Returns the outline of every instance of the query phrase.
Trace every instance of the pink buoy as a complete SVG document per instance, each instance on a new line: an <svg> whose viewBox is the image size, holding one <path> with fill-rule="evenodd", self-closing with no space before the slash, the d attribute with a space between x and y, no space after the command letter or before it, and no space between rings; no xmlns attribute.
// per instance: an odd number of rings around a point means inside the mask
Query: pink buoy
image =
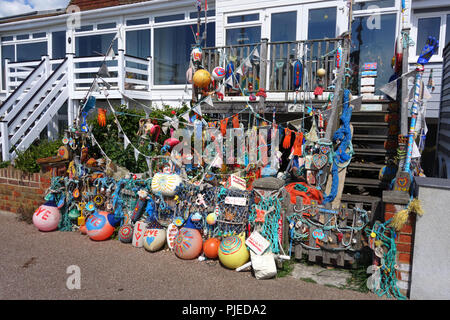
<svg viewBox="0 0 450 320"><path fill-rule="evenodd" d="M41 231L51 231L56 230L61 219L61 215L59 210L56 205L53 201L48 201L42 205L34 212L32 220L34 225Z"/></svg>
<svg viewBox="0 0 450 320"><path fill-rule="evenodd" d="M173 249L176 256L182 259L188 260L197 258L201 254L202 250L203 242L202 237L199 231L195 229L187 228L181 228L178 233L175 239Z"/></svg>

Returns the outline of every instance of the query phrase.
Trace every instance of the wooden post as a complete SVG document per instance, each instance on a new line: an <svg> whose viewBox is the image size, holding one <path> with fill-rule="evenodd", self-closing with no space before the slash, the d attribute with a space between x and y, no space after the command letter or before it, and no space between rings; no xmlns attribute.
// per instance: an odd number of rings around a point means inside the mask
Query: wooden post
<svg viewBox="0 0 450 320"><path fill-rule="evenodd" d="M5 121L0 121L0 125L2 144L2 161L9 161L10 159L9 148L10 150L9 140L8 123Z"/></svg>
<svg viewBox="0 0 450 320"><path fill-rule="evenodd" d="M267 83L266 84L267 74L267 69L268 43L268 39L264 37L261 41L260 63L260 88L266 89ZM265 107L265 98L262 96L259 97L258 113L264 113Z"/></svg>

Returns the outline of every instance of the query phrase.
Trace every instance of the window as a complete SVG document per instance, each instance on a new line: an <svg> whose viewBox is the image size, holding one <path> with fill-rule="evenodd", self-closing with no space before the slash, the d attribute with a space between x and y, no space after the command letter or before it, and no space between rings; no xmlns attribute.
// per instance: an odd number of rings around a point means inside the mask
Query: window
<svg viewBox="0 0 450 320"><path fill-rule="evenodd" d="M184 25L179 26L160 28L154 28L154 66L155 70L154 77L154 84L159 85L186 84L186 71L189 66L189 58L192 47L195 43L192 30L197 25ZM207 24L207 31L208 37L205 46L208 47L214 46L215 42L215 23L213 22ZM201 26L200 34L203 34L204 25Z"/></svg>
<svg viewBox="0 0 450 320"><path fill-rule="evenodd" d="M259 21L259 13L253 13L255 14L242 15L236 16L232 16L228 17L227 22L230 23L251 22L249 21Z"/></svg>
<svg viewBox="0 0 450 320"><path fill-rule="evenodd" d="M130 55L142 58L146 58L150 56L150 39L151 35L150 33L150 29L143 29L145 30L126 31L126 53Z"/></svg>
<svg viewBox="0 0 450 320"><path fill-rule="evenodd" d="M98 56L102 54L106 54L109 47L116 34L114 33L110 33L108 34L98 34L86 36L80 36L76 37L75 48L76 46L76 56L81 57ZM117 39L112 46L117 53Z"/></svg>
<svg viewBox="0 0 450 320"><path fill-rule="evenodd" d="M34 43L17 44L17 62L21 62L30 61L40 60L42 56L47 55L47 42L36 42Z"/></svg>
<svg viewBox="0 0 450 320"><path fill-rule="evenodd" d="M256 26L254 27L246 27L231 29L226 29L226 44L229 45L246 44L250 44L259 43L261 40L261 26Z"/></svg>
<svg viewBox="0 0 450 320"><path fill-rule="evenodd" d="M66 51L66 33L67 32L63 31L52 32L52 59L61 59L65 57Z"/></svg>
<svg viewBox="0 0 450 320"><path fill-rule="evenodd" d="M183 20L185 19L185 15L183 14L174 14L176 15L171 15L161 16L155 17L155 23L170 22L170 21Z"/></svg>
<svg viewBox="0 0 450 320"><path fill-rule="evenodd" d="M441 18L439 17L433 17L429 18L422 18L418 19L417 34L416 51L416 55L419 56L421 52L424 47L429 36L433 36L438 40L440 40L440 36Z"/></svg>
<svg viewBox="0 0 450 320"><path fill-rule="evenodd" d="M198 19L198 12L190 12L189 14L189 18L192 19ZM207 13L207 17L211 17L215 16L215 10L208 10ZM200 18L204 17L204 12L201 12L200 16L202 17Z"/></svg>
<svg viewBox="0 0 450 320"><path fill-rule="evenodd" d="M5 76L6 74L4 66L5 66L5 60L8 59L12 62L15 61L15 46L13 45L3 45L1 49L2 49L2 80L3 78L2 85L2 89L5 90L6 90L5 81L6 83L6 78Z"/></svg>
<svg viewBox="0 0 450 320"><path fill-rule="evenodd" d="M34 39L39 38L45 38L46 36L46 32L42 32L38 33L33 33L32 36Z"/></svg>
<svg viewBox="0 0 450 320"><path fill-rule="evenodd" d="M116 28L116 23L114 22L110 22L112 23L108 23L98 24L97 27L98 30L109 29Z"/></svg>
<svg viewBox="0 0 450 320"><path fill-rule="evenodd" d="M449 13L446 17L446 27L445 42L447 45L450 41L450 15Z"/></svg>
<svg viewBox="0 0 450 320"><path fill-rule="evenodd" d="M271 15L271 42L284 41L296 41L297 15L297 11L293 11L291 12L275 13Z"/></svg>
<svg viewBox="0 0 450 320"><path fill-rule="evenodd" d="M3 36L2 38L1 36L1 40L2 42L9 41L13 41L13 36Z"/></svg>
<svg viewBox="0 0 450 320"><path fill-rule="evenodd" d="M395 7L395 0L374 0L370 1L356 2L353 5L353 10L365 10L369 9L370 6L376 6L380 8L386 8Z"/></svg>
<svg viewBox="0 0 450 320"><path fill-rule="evenodd" d="M149 18L140 18L142 19L127 20L126 23L127 26L133 26L138 25L149 24Z"/></svg>
<svg viewBox="0 0 450 320"><path fill-rule="evenodd" d="M314 39L335 38L336 34L336 14L337 10L336 6L331 8L311 9L309 10L308 25L308 39L310 40Z"/></svg>
<svg viewBox="0 0 450 320"><path fill-rule="evenodd" d="M363 63L377 62L377 72L377 76L375 82L376 95L382 94L379 88L390 81L388 80L392 75L391 61L393 54L396 34L395 30L396 24L396 14L380 14L380 28L370 28L370 23L368 23L369 16L358 17L353 21L352 28L352 47L350 55L350 60L353 70L353 75L351 84L353 92L359 92L359 75L362 70Z"/></svg>
<svg viewBox="0 0 450 320"><path fill-rule="evenodd" d="M17 35L16 39L19 40L24 40L29 39L29 34L25 34L23 35Z"/></svg>
<svg viewBox="0 0 450 320"><path fill-rule="evenodd" d="M77 32L92 31L93 29L93 25L85 25L87 26L82 26L78 29L74 30Z"/></svg>

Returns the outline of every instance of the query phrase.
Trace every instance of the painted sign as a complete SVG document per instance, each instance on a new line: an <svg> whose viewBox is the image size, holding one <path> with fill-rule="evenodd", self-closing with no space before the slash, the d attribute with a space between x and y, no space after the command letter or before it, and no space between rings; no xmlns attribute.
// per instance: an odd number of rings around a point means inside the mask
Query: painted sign
<svg viewBox="0 0 450 320"><path fill-rule="evenodd" d="M259 255L263 254L265 250L269 247L270 243L270 242L263 237L258 231L253 231L252 233L247 239L245 243L250 249L258 255Z"/></svg>
<svg viewBox="0 0 450 320"><path fill-rule="evenodd" d="M364 70L377 70L377 62L373 62L369 63L365 63L364 66Z"/></svg>

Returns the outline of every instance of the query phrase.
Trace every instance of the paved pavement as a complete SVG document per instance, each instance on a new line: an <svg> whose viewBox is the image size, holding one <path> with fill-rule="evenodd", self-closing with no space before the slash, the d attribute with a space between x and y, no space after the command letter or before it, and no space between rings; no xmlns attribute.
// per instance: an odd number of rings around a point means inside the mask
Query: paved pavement
<svg viewBox="0 0 450 320"><path fill-rule="evenodd" d="M372 293L366 294L354 291L329 287L296 279L291 276L268 280L258 280L249 272L237 272L223 268L217 261L201 262L197 260L188 261L179 259L170 251L151 253L142 248L138 249L116 240L96 242L77 232L40 232L32 225L18 221L14 215L0 213L0 300L16 299L75 300L105 299L158 300L330 300L376 300L381 299ZM67 268L72 265L79 266L81 274L81 289L69 290L66 285L67 280L73 273L67 273Z"/></svg>

